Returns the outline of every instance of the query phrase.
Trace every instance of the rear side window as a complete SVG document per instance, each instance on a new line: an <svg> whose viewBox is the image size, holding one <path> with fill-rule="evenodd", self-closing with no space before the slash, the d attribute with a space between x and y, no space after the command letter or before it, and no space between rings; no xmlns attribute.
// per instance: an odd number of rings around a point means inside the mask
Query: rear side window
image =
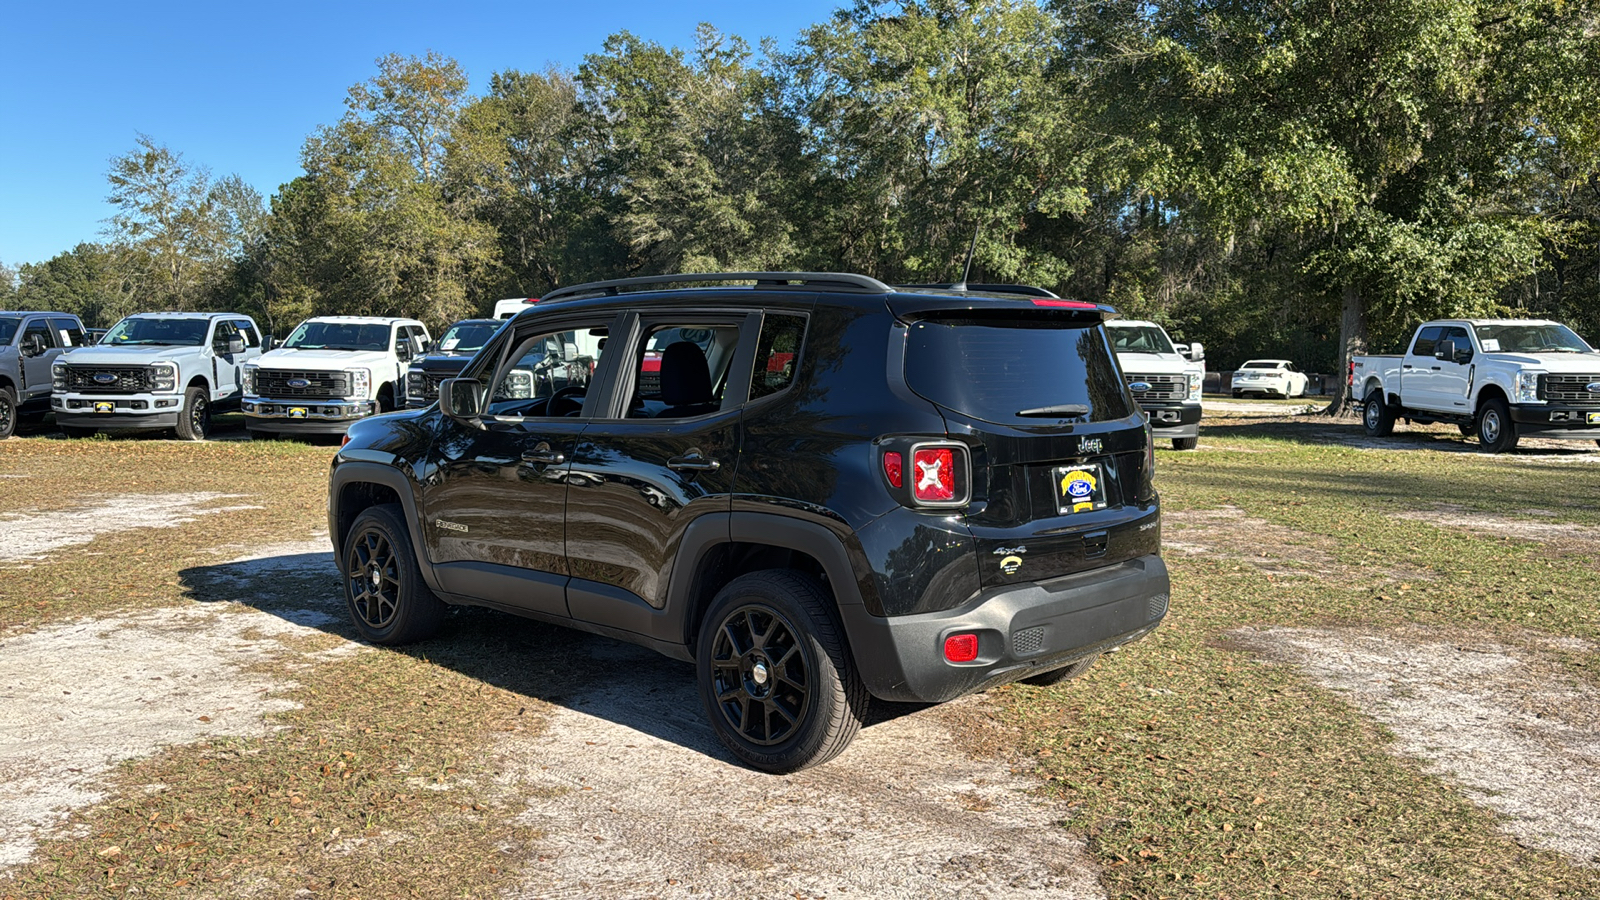
<svg viewBox="0 0 1600 900"><path fill-rule="evenodd" d="M1080 403L1088 408L1088 421L1113 421L1133 414L1133 407L1117 370L1103 328L1035 319L944 319L919 321L910 327L905 363L907 383L914 392L938 404L985 421L1012 423L1041 421L1016 415L1019 411Z"/></svg>
<svg viewBox="0 0 1600 900"><path fill-rule="evenodd" d="M780 392L792 383L805 331L805 319L800 316L768 313L764 318L759 339L749 399L754 400Z"/></svg>

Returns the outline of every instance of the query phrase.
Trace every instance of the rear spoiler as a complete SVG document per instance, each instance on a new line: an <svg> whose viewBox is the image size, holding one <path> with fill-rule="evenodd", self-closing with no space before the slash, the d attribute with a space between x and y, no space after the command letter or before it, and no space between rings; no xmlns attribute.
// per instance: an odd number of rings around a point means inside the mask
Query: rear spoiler
<svg viewBox="0 0 1600 900"><path fill-rule="evenodd" d="M973 296L960 294L936 295L896 293L887 298L888 309L902 322L933 319L968 318L1068 320L1085 324L1104 322L1120 314L1111 306L1049 296L1014 295L1009 297Z"/></svg>

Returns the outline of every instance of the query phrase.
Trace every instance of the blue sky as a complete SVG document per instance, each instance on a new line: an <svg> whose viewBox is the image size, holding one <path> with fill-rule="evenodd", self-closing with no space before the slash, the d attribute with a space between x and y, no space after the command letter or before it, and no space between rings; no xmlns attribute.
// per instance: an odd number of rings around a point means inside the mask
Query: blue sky
<svg viewBox="0 0 1600 900"><path fill-rule="evenodd" d="M338 120L347 88L375 74L374 60L388 52L419 56L431 49L462 62L479 93L495 71L575 67L610 34L623 29L667 45L689 46L698 21L751 41L771 36L787 47L806 25L825 20L843 0L790 0L781 4L708 0L687 4L638 0L490 5L404 2L239 4L111 3L100 0L76 5L20 0L0 18L6 38L0 57L0 263L40 262L83 241L98 240L111 209L105 202L108 159L131 151L142 132L219 176L235 172L267 196L299 173L298 154L305 137L318 126Z"/></svg>

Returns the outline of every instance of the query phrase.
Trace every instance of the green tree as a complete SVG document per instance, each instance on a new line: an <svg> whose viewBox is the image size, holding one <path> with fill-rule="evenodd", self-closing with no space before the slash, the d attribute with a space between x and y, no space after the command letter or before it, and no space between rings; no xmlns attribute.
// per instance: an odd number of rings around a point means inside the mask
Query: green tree
<svg viewBox="0 0 1600 900"><path fill-rule="evenodd" d="M134 279L129 278L123 266L125 254L114 249L91 243L80 243L73 250L59 254L44 262L21 265L15 303L20 307L75 313L90 327L108 327L123 315L148 309Z"/></svg>

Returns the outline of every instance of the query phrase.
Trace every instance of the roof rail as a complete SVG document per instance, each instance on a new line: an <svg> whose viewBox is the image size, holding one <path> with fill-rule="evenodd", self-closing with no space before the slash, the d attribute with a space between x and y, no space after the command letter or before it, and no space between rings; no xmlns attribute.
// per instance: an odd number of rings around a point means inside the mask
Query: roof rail
<svg viewBox="0 0 1600 900"><path fill-rule="evenodd" d="M1036 297L1060 299L1057 295L1046 289L1034 286L1005 284L965 284L946 283L942 284L900 284L893 287L901 289L927 289L971 292L1013 294Z"/></svg>
<svg viewBox="0 0 1600 900"><path fill-rule="evenodd" d="M624 293L623 289L648 285L696 282L755 281L754 288L766 290L802 287L815 290L883 294L892 293L893 289L882 282L867 276L847 273L751 272L709 273L647 276L585 283L561 288L544 295L541 303L587 295L615 296Z"/></svg>

